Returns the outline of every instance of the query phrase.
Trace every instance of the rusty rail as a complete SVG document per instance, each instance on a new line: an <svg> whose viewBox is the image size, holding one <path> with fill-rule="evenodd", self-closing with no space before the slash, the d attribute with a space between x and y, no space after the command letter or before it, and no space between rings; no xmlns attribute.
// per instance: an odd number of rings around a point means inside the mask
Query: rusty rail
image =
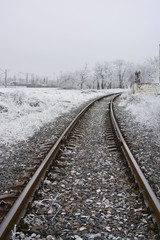
<svg viewBox="0 0 160 240"><path fill-rule="evenodd" d="M128 161L132 171L141 189L145 200L149 206L150 209L153 216L153 218L156 222L159 229L160 229L160 203L155 194L151 188L147 180L143 174L135 159L132 154L125 141L119 128L116 120L114 115L113 108L113 102L116 97L120 95L118 95L111 101L110 106L110 113L113 126L115 130L117 136L121 144L121 147L124 154Z"/></svg>
<svg viewBox="0 0 160 240"><path fill-rule="evenodd" d="M53 162L58 152L60 147L70 131L71 131L77 122L85 113L95 102L100 100L103 98L111 96L116 94L110 94L97 98L90 103L80 111L80 112L72 121L66 129L59 138L45 158L39 167L18 198L2 222L0 226L0 240L8 239L15 224L18 224L20 220L24 215L26 211L26 209L29 203L33 198L34 194L36 190L39 186L41 182L45 175L45 174L49 167Z"/></svg>

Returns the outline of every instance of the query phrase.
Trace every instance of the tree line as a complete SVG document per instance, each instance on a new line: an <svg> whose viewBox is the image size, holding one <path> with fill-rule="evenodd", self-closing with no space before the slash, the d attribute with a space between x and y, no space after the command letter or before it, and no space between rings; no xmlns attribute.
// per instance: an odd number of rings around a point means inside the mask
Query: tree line
<svg viewBox="0 0 160 240"><path fill-rule="evenodd" d="M143 64L136 64L124 61L125 60L118 60L111 62L107 61L95 64L94 68L90 69L86 63L82 69L72 72L67 72L63 73L57 78L58 86L65 89L99 89L122 88L130 88L132 84L135 80L135 73L137 70L141 72L140 77L140 81L143 83L149 83L158 82L158 57L148 58Z"/></svg>

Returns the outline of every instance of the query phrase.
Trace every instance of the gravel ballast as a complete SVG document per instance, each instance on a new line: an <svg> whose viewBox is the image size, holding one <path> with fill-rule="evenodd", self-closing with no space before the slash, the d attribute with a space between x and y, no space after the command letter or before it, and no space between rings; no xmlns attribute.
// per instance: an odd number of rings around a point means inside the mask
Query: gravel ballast
<svg viewBox="0 0 160 240"><path fill-rule="evenodd" d="M107 121L108 115L108 100L103 100L93 106L81 121L79 125L79 133L80 137L76 137L73 133L74 141L73 147L73 137L70 141L70 145L63 150L58 162L62 161L66 168L60 170L56 169L48 175L39 192L39 198L34 201L33 208L24 219L30 227L30 233L28 236L23 233L17 234L17 239L19 235L23 239L50 239L65 240L74 239L78 240L97 239L136 239L158 239L158 235L150 214L147 210L136 186L127 167L125 159L121 155L116 149L116 142L109 140L111 136L109 125Z"/></svg>
<svg viewBox="0 0 160 240"><path fill-rule="evenodd" d="M126 111L126 107L121 104L120 104L123 100L123 96L122 99L118 98L115 103L115 112L120 124L122 133L129 144L130 146L131 151L140 167L143 173L147 179L152 188L156 194L158 199L160 200L160 125L157 125L149 128L144 124L137 122L129 111Z"/></svg>
<svg viewBox="0 0 160 240"><path fill-rule="evenodd" d="M80 112L80 110L87 104L83 104L76 109L73 109L70 113L62 115L62 116L58 118L52 123L46 125L39 130L41 131L36 132L33 137L30 138L26 141L21 141L20 143L11 145L5 145L2 143L0 143L0 194L6 193L12 191L11 187L16 183L18 177L23 176L25 172L25 169L33 165L34 158L36 158L40 153L42 144L46 143L47 142L54 142L72 120L75 115Z"/></svg>

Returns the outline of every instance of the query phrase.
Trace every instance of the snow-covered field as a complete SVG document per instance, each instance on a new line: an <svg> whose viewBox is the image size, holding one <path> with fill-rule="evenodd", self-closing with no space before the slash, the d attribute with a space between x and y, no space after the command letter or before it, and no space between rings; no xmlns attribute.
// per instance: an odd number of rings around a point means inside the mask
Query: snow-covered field
<svg viewBox="0 0 160 240"><path fill-rule="evenodd" d="M87 90L83 91L79 90L62 90L50 88L50 89L45 88L41 89L13 88L6 88L8 89L0 88L0 144L12 144L29 138L45 124L54 121L58 117L65 113L69 112L73 108L77 108L82 104L90 100L108 93L116 92L120 91L119 89L100 91ZM129 92L122 95L121 100L121 104L125 107L126 111L129 111L132 115L134 120L139 124L147 126L149 130L155 129L155 128L160 130L160 96L147 96L138 94L132 95Z"/></svg>
<svg viewBox="0 0 160 240"><path fill-rule="evenodd" d="M8 89L1 88L0 91L0 144L14 144L20 141L26 140L30 137L34 135L34 133L40 129L44 124L49 123L53 121L58 117L65 113L69 112L73 108L77 108L82 104L90 100L103 95L114 92L119 91L119 90L98 91L88 90L83 91L79 90L62 90L50 88L51 89L45 88L37 88L32 89L26 88L6 88Z"/></svg>
<svg viewBox="0 0 160 240"><path fill-rule="evenodd" d="M160 95L155 95L135 94L130 94L129 92L127 93L122 94L121 99L120 106L124 107L126 112L130 113L133 119L140 127L144 127L150 131L156 132L160 142Z"/></svg>

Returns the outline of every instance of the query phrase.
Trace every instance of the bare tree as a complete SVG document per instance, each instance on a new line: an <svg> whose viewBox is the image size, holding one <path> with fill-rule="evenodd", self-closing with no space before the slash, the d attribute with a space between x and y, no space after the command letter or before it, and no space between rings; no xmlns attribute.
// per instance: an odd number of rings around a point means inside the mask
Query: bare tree
<svg viewBox="0 0 160 240"><path fill-rule="evenodd" d="M98 90L98 87L101 87L101 89L110 88L111 86L112 72L111 67L109 62L104 62L106 63L100 63L96 64L95 69L94 67L94 72L95 78L96 78L98 83L97 88Z"/></svg>
<svg viewBox="0 0 160 240"><path fill-rule="evenodd" d="M152 57L154 58L150 58L145 61L143 65L139 66L139 68L141 71L141 81L145 83L159 82L158 71L159 73L159 64L158 66L159 60L158 62L158 57Z"/></svg>
<svg viewBox="0 0 160 240"><path fill-rule="evenodd" d="M97 63L94 69L95 73L94 71L95 77L97 80L97 89L100 89L100 84L101 86L101 88L104 89L104 77L105 79L103 64Z"/></svg>
<svg viewBox="0 0 160 240"><path fill-rule="evenodd" d="M61 74L58 80L59 80L59 87L65 89L70 89L74 88L74 80L73 73L67 72L69 73L65 73Z"/></svg>
<svg viewBox="0 0 160 240"><path fill-rule="evenodd" d="M89 71L87 63L83 69L79 71L80 81L80 88L83 89L83 86L85 82L86 82L89 77Z"/></svg>
<svg viewBox="0 0 160 240"><path fill-rule="evenodd" d="M123 88L124 77L125 75L126 69L126 65L124 61L122 60L116 60L115 63L117 70L118 79L119 83L119 87L122 88Z"/></svg>
<svg viewBox="0 0 160 240"><path fill-rule="evenodd" d="M113 64L115 65L115 69L114 71L116 75L114 76L116 77L118 81L117 82L117 87L124 88L130 87L132 82L134 81L134 77L135 65L131 63L127 62L123 60L115 60Z"/></svg>

